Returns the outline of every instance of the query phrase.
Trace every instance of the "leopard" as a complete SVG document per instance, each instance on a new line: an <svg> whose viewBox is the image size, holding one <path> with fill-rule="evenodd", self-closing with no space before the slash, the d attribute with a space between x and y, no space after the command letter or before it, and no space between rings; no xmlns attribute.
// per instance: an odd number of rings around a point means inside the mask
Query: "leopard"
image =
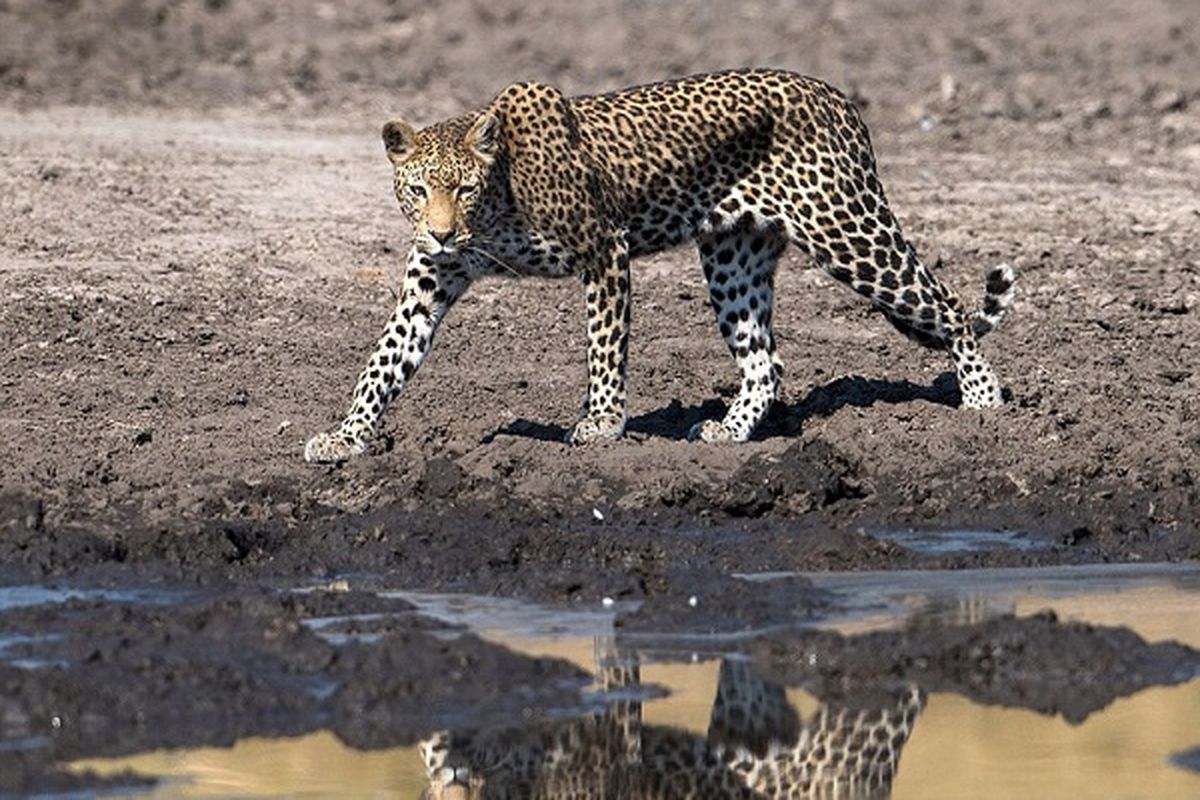
<svg viewBox="0 0 1200 800"><path fill-rule="evenodd" d="M702 733L643 721L638 655L609 650L602 655L598 649L597 675L601 696L611 699L601 710L582 716L490 729L437 730L419 741L417 749L427 778L422 800L475 800L479 798L622 798L637 799L881 798L889 795L904 748L927 700L924 690L912 683L866 692L862 698L819 699L815 711L801 716L781 685L762 678L748 658L734 653L721 658L707 729Z"/></svg>
<svg viewBox="0 0 1200 800"><path fill-rule="evenodd" d="M444 316L473 282L483 277L575 277L583 282L586 310L586 396L565 440L578 445L620 438L627 423L627 362L631 315L631 261L691 242L696 245L717 326L740 371L740 384L722 419L705 419L688 430L689 439L710 442L747 442L778 397L783 373L772 326L776 267L789 244L868 301L900 332L924 347L949 352L964 409L985 409L1004 403L1001 382L978 346L980 338L997 328L1013 302L1016 274L1006 262L986 272L982 303L971 309L917 257L886 200L867 128L853 100L819 79L777 69L755 68L702 74L594 95L568 97L548 83L517 82L501 90L486 107L418 129L398 118L384 123L381 139L393 169L394 194L413 231L396 305L353 390L351 405L338 428L313 436L304 449L309 462L338 462L371 451L379 437L381 416L424 363Z"/></svg>

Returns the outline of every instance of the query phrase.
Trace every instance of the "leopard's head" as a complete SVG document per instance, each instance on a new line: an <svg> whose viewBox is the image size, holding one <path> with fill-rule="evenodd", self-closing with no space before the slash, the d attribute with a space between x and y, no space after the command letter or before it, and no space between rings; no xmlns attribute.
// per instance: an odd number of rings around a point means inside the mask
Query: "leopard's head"
<svg viewBox="0 0 1200 800"><path fill-rule="evenodd" d="M428 777L428 784L420 796L422 800L479 800L485 796L485 791L483 779L464 768L455 769L446 766Z"/></svg>
<svg viewBox="0 0 1200 800"><path fill-rule="evenodd" d="M418 743L418 750L425 768L428 781L427 786L420 796L421 800L481 800L485 794L483 777L467 763L462 754L454 749L454 738L449 731L438 731Z"/></svg>
<svg viewBox="0 0 1200 800"><path fill-rule="evenodd" d="M382 135L387 154L394 167L394 186L397 199L414 228L414 243L419 250L431 256L451 256L469 248L473 235L487 230L497 214L498 181L493 174L500 148L500 123L495 113L485 110L474 114L440 123L418 131L403 121L393 120L384 125Z"/></svg>

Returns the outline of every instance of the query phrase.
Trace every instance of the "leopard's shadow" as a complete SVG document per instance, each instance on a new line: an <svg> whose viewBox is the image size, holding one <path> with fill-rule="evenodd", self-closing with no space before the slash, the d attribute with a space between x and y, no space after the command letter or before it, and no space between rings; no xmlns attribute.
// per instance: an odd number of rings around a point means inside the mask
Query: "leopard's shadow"
<svg viewBox="0 0 1200 800"><path fill-rule="evenodd" d="M944 371L927 387L905 380L897 381L865 378L861 376L845 376L812 388L801 400L791 403L776 403L753 437L757 440L796 435L805 421L815 417L827 417L848 406L867 408L879 403L897 404L920 400L956 408L961 398L954 373ZM696 405L686 407L674 399L665 407L628 419L627 432L674 440L684 440L692 426L705 419L720 419L725 412L727 404L713 398ZM519 419L485 436L483 442L488 443L502 435L562 442L567 434L567 427Z"/></svg>

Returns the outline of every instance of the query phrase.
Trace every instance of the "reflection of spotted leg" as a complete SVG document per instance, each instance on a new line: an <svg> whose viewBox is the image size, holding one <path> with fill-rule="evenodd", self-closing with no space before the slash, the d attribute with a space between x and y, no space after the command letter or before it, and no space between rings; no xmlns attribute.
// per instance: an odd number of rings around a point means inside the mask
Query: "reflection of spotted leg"
<svg viewBox="0 0 1200 800"><path fill-rule="evenodd" d="M911 734L926 699L919 687L913 685L897 689L892 699L857 708L825 703L806 721L807 736L802 737L804 743L781 776L780 785L794 789L804 787L798 795L808 797L885 797L889 795L903 749ZM778 788L770 782L778 777L773 776L758 787L763 796L779 796Z"/></svg>
<svg viewBox="0 0 1200 800"><path fill-rule="evenodd" d="M710 442L725 441L746 442L776 397L780 378L780 368L774 357L774 343L771 330L773 307L773 281L776 264L787 244L785 239L770 232L749 230L743 226L731 231L712 234L700 240L701 260L720 330L741 371L741 389L722 421L706 420L693 427L689 437Z"/></svg>
<svg viewBox="0 0 1200 800"><path fill-rule="evenodd" d="M603 691L621 696L607 701L601 723L610 737L613 751L620 756L624 765L630 766L639 765L642 761L642 702L637 693L641 690L638 656L633 652L623 652L617 648L615 641L609 637L597 637L594 642L595 662L598 681Z"/></svg>
<svg viewBox="0 0 1200 800"><path fill-rule="evenodd" d="M733 748L740 748L761 757L766 755L773 743L777 747L796 745L799 740L801 721L793 706L788 702L785 690L779 685L767 682L758 677L749 661L741 658L725 658L721 660L716 693L711 710L708 731L709 745L721 744Z"/></svg>
<svg viewBox="0 0 1200 800"><path fill-rule="evenodd" d="M387 406L401 391L423 362L431 347L434 335L441 320L467 286L466 271L457 265L434 262L414 248L409 254L401 297L372 355L357 381L350 409L338 430L313 437L306 446L305 459L311 462L337 462L365 452L376 434L379 420Z"/></svg>

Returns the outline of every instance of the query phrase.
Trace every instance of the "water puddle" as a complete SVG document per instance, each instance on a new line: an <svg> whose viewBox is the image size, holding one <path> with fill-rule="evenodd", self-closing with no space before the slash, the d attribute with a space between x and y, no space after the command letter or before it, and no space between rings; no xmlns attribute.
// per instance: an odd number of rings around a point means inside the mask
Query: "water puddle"
<svg viewBox="0 0 1200 800"><path fill-rule="evenodd" d="M5 664L23 669L45 669L63 665L63 661L50 659L27 658L13 655L10 651L28 645L35 645L53 642L62 638L54 634L45 634L37 636L0 633L0 662ZM0 742L0 747L5 743Z"/></svg>
<svg viewBox="0 0 1200 800"><path fill-rule="evenodd" d="M921 555L938 556L962 553L985 552L997 550L1031 551L1049 547L1048 543L1021 532L980 530L955 530L939 531L917 530L881 530L870 532L876 538L894 543Z"/></svg>
<svg viewBox="0 0 1200 800"><path fill-rule="evenodd" d="M680 796L685 785L713 797L733 796L719 787L753 785L763 797L781 796L787 787L803 787L807 796L837 788L896 798L1088 798L1200 798L1200 773L1193 766L1200 741L1200 680L1149 688L1109 699L1074 722L1015 696L1009 702L981 701L963 692L883 680L862 686L850 683L831 693L828 685L781 683L729 640L710 640L711 647L676 651L656 637L653 653L638 648L637 638L613 638L616 605L566 613L493 598L386 592L415 604L421 613L446 623L446 637L460 635L458 625L524 653L565 658L599 675L600 687L621 699L596 714L486 730L454 729L438 741L446 760L432 778L516 792L536 779L550 797L591 780L613 797ZM1059 619L1130 628L1150 643L1174 640L1200 649L1200 568L1149 565L1139 566L811 575L814 582L848 600L846 612L818 623L821 629L856 635L920 625L960 626L1054 610ZM417 746L374 751L353 750L326 731L290 739L244 739L232 747L158 751L125 758L74 762L70 768L113 775L129 769L161 779L147 797L417 797L431 783ZM309 620L310 627L337 642L344 623L371 621L352 616ZM1000 667L964 676L964 681L994 688L1005 677ZM678 763L708 765L681 775ZM646 686L665 687L666 697L643 692ZM881 653L879 670L887 672L886 654ZM747 580L770 580L779 576L755 575Z"/></svg>
<svg viewBox="0 0 1200 800"><path fill-rule="evenodd" d="M845 609L818 622L815 626L851 633L899 628L916 620L954 625L978 622L1006 613L1021 616L1052 608L1063 617L1101 625L1129 627L1150 641L1173 639L1200 649L1200 569L1192 565L1150 564L1124 564L970 570L922 570L879 572L815 573L807 576L817 587L834 592ZM792 572L741 576L754 582L792 576Z"/></svg>
<svg viewBox="0 0 1200 800"><path fill-rule="evenodd" d="M51 604L60 604L73 600L100 601L146 605L169 605L178 601L186 595L183 591L160 589L85 589L66 587L50 587L39 585L0 586L0 611Z"/></svg>
<svg viewBox="0 0 1200 800"><path fill-rule="evenodd" d="M414 749L367 751L350 749L331 733L323 731L300 737L271 739L251 738L238 741L231 747L213 747L152 752L121 759L76 762L71 769L91 769L102 775L115 775L127 770L156 777L160 783L147 791L135 793L138 798L240 798L331 797L417 798L420 794L424 771Z"/></svg>

